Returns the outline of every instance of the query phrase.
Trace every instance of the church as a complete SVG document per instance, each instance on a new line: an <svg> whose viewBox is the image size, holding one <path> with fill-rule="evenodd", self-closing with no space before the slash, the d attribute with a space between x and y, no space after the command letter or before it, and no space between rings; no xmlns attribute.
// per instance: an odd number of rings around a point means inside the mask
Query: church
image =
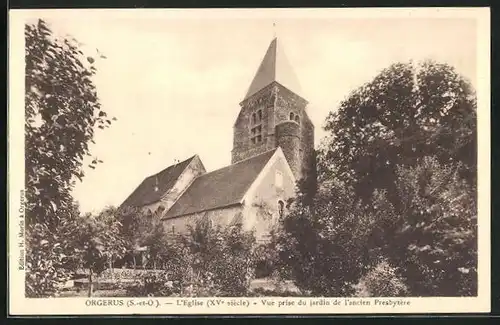
<svg viewBox="0 0 500 325"><path fill-rule="evenodd" d="M231 163L227 166L207 173L200 157L196 155L170 166L156 174L148 177L135 189L122 205L151 211L159 215L167 232L184 232L189 224L200 218L206 218L215 224L226 225L241 223L245 230L254 230L258 241L265 241L273 225L286 214L287 201L295 196L297 181L315 176L314 139L314 126L309 117L306 110L308 102L302 97L298 81L276 36L270 44L244 98L240 104L240 110L233 127L233 148L231 154Z"/></svg>

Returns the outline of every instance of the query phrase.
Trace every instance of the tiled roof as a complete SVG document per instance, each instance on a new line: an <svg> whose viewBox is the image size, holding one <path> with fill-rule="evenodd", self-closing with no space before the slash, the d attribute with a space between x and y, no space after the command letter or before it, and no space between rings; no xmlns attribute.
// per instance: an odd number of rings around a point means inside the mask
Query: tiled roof
<svg viewBox="0 0 500 325"><path fill-rule="evenodd" d="M287 58L283 50L278 42L277 38L274 38L270 44L244 99L246 99L270 84L275 81L279 83L298 95L300 96L301 90L299 83Z"/></svg>
<svg viewBox="0 0 500 325"><path fill-rule="evenodd" d="M209 173L199 176L176 202L165 215L165 219L214 209L238 204L242 199L254 181L277 149L273 149L262 154L239 162Z"/></svg>
<svg viewBox="0 0 500 325"><path fill-rule="evenodd" d="M175 184L179 177L189 164L193 160L195 156L194 156L186 160L168 167L162 171L145 179L125 201L122 205L122 207L126 206L133 207L139 207L159 201L163 195L169 191ZM158 187L157 191L154 189Z"/></svg>

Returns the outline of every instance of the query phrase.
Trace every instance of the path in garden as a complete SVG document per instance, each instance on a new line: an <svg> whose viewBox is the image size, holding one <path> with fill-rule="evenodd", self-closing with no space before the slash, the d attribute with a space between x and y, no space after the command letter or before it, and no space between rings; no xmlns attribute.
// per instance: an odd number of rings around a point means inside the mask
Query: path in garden
<svg viewBox="0 0 500 325"><path fill-rule="evenodd" d="M267 290L275 290L275 286L272 280L268 278L263 278L261 279L254 279L251 283L250 288L253 289L261 288ZM285 281L282 289L285 291L298 292L298 288L294 285L292 281Z"/></svg>

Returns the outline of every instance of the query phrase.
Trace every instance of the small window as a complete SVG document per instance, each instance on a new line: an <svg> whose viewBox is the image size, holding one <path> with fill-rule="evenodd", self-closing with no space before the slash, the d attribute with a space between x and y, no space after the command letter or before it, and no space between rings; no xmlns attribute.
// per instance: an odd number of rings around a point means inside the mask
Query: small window
<svg viewBox="0 0 500 325"><path fill-rule="evenodd" d="M252 124L256 124L256 115L254 112L252 115Z"/></svg>
<svg viewBox="0 0 500 325"><path fill-rule="evenodd" d="M280 171L276 171L275 178L275 183L276 187L281 188L283 187L283 176L281 172Z"/></svg>
<svg viewBox="0 0 500 325"><path fill-rule="evenodd" d="M295 121L300 124L300 119L298 115L295 116Z"/></svg>
<svg viewBox="0 0 500 325"><path fill-rule="evenodd" d="M294 118L295 116L293 112L291 112L290 115L290 120L292 120L292 121L296 119Z"/></svg>
<svg viewBox="0 0 500 325"><path fill-rule="evenodd" d="M160 215L164 212L165 208L163 205L161 205L157 208L156 213L156 214Z"/></svg>
<svg viewBox="0 0 500 325"><path fill-rule="evenodd" d="M257 144L261 142L262 142L263 137L262 136L262 125L257 125L251 129L251 137L250 139L252 144Z"/></svg>
<svg viewBox="0 0 500 325"><path fill-rule="evenodd" d="M280 218L282 218L284 215L284 202L280 200L278 202L278 213Z"/></svg>
<svg viewBox="0 0 500 325"><path fill-rule="evenodd" d="M262 110L258 110L257 115L258 113L258 122L261 122L262 120Z"/></svg>
<svg viewBox="0 0 500 325"><path fill-rule="evenodd" d="M172 234L176 233L175 232L175 227L173 224L172 228L171 232L172 230Z"/></svg>

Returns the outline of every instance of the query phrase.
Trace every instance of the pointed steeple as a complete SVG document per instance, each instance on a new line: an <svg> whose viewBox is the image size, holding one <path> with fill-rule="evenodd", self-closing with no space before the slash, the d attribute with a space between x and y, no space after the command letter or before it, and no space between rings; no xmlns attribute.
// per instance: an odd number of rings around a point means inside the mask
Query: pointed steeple
<svg viewBox="0 0 500 325"><path fill-rule="evenodd" d="M251 84L244 99L246 99L270 84L273 82L277 82L298 95L301 95L301 91L299 83L287 58L278 41L276 36L271 42L263 59Z"/></svg>

